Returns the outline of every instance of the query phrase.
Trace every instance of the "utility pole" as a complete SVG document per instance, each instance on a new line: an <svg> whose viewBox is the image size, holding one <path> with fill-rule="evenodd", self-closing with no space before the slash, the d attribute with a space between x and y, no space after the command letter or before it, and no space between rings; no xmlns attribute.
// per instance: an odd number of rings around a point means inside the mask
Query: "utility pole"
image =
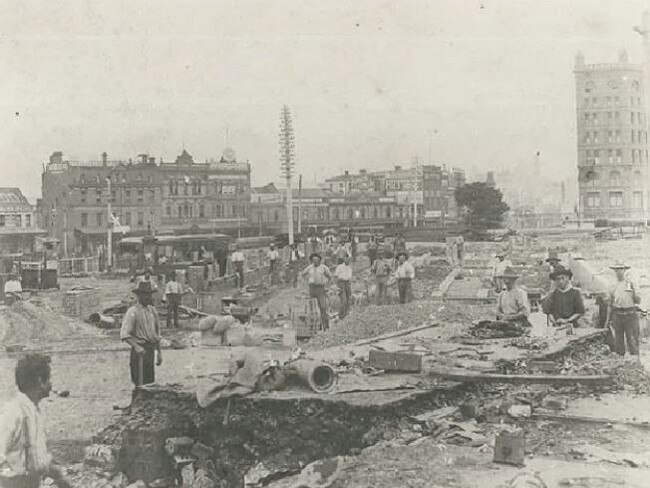
<svg viewBox="0 0 650 488"><path fill-rule="evenodd" d="M298 196L298 215L297 230L298 234L302 233L301 227L302 209L302 197L301 193L302 189L302 176L300 173L299 177Z"/></svg>
<svg viewBox="0 0 650 488"><path fill-rule="evenodd" d="M110 176L106 178L108 187L107 204L107 267L109 270L112 269L113 262L112 261L112 220L111 198L112 200L111 181Z"/></svg>
<svg viewBox="0 0 650 488"><path fill-rule="evenodd" d="M288 232L289 244L293 244L294 240L292 195L291 180L295 163L295 154L294 147L295 141L292 118L290 110L288 106L284 105L281 110L280 119L279 144L280 152L281 170L286 181L286 205Z"/></svg>

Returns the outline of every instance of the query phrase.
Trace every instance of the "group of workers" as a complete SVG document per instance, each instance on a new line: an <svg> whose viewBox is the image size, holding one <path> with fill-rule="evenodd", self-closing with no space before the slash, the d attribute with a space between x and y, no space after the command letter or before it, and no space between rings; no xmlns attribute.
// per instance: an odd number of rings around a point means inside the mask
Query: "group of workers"
<svg viewBox="0 0 650 488"><path fill-rule="evenodd" d="M609 267L615 272L616 282L607 294L606 316L603 322L609 330L611 348L618 354L623 356L627 353L639 356L639 341L640 331L638 306L642 300L637 288L628 276L629 265L619 262ZM572 285L573 272L562 264L556 253L551 253L545 261L548 267L550 283L542 302L542 310L552 327L565 328L568 334L572 334L574 328L586 312L581 291ZM528 325L531 309L526 291L517 285L517 280L522 276L506 257L505 253L498 253L493 271L494 282L499 292L497 306L497 319Z"/></svg>

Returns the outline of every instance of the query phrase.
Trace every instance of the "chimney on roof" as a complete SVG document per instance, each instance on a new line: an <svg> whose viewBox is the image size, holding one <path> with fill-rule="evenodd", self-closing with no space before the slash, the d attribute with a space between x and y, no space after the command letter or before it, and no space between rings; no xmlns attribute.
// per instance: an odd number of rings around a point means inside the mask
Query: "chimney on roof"
<svg viewBox="0 0 650 488"><path fill-rule="evenodd" d="M148 155L146 154L139 154L139 156L141 163L146 164L148 159Z"/></svg>
<svg viewBox="0 0 650 488"><path fill-rule="evenodd" d="M54 164L61 163L62 163L62 158L63 154L62 151L56 151L52 153L50 157L50 163Z"/></svg>
<svg viewBox="0 0 650 488"><path fill-rule="evenodd" d="M132 165L132 161L133 162L131 158L129 158L128 163L130 165Z"/></svg>
<svg viewBox="0 0 650 488"><path fill-rule="evenodd" d="M104 150L101 155L102 163L103 166L107 166L107 154Z"/></svg>
<svg viewBox="0 0 650 488"><path fill-rule="evenodd" d="M149 163L153 165L155 165L155 157L149 157Z"/></svg>
<svg viewBox="0 0 650 488"><path fill-rule="evenodd" d="M347 170L344 171L345 176L348 176L349 175L349 171Z"/></svg>
<svg viewBox="0 0 650 488"><path fill-rule="evenodd" d="M401 171L402 169L401 165L396 165L395 167L395 171Z"/></svg>

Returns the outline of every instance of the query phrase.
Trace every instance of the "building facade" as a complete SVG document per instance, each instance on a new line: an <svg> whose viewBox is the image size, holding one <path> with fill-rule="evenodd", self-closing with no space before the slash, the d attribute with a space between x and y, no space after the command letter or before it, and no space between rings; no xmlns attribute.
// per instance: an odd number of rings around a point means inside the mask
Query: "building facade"
<svg viewBox="0 0 650 488"><path fill-rule="evenodd" d="M19 253L32 253L35 249L35 238L39 236L44 236L47 232L37 226L35 215L35 209L23 194L19 188L0 188L0 255Z"/></svg>
<svg viewBox="0 0 650 488"><path fill-rule="evenodd" d="M352 227L380 225L387 226L400 226L406 224L409 214L409 204L400 204L394 196L388 196L381 192L368 191L364 192L359 191L346 194L319 188L307 188L300 191L292 189L293 211L293 222L297 229L298 214L303 232L309 227ZM253 189L251 195L251 216L250 223L253 228L257 227L260 234L285 233L287 228L286 195L285 190L276 188L272 183L263 187Z"/></svg>
<svg viewBox="0 0 650 488"><path fill-rule="evenodd" d="M362 170L357 174L351 174L347 171L343 174L326 180L325 182L331 192L347 197L362 193L372 192L377 196L393 198L399 209L403 207L407 209L407 214L404 218L412 223L415 210L418 225L429 223L441 223L458 218L458 211L455 200L455 189L465 184L465 174L463 170L458 168L449 169L445 166L415 164L412 168L405 168L399 165L390 170L385 171L369 172Z"/></svg>
<svg viewBox="0 0 650 488"><path fill-rule="evenodd" d="M250 165L223 160L195 163L191 155L184 150L173 162L165 162L141 153L136 160L109 160L105 152L98 161L65 161L61 152L53 153L42 174L42 198L39 205L43 224L50 234L61 241L61 250L65 255L80 254L93 254L106 244L108 225L114 226L114 240L118 240L123 234L140 235L164 232L175 233L189 232L198 229L217 229L221 232L238 228L248 211L250 183ZM110 204L110 219L108 210Z"/></svg>
<svg viewBox="0 0 650 488"><path fill-rule="evenodd" d="M578 177L580 218L597 220L602 219L621 222L640 221L647 219L648 192L647 188L648 170L648 138L644 72L642 65L630 64L625 52L620 52L617 64L585 64L582 54L577 54L574 73L576 89Z"/></svg>

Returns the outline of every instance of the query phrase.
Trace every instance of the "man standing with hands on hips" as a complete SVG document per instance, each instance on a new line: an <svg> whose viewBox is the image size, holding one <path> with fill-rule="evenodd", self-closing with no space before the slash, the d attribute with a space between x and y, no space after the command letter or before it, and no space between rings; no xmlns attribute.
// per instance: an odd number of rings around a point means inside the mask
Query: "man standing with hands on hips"
<svg viewBox="0 0 650 488"><path fill-rule="evenodd" d="M615 352L624 357L626 350L626 341L628 352L632 355L639 356L639 323L637 306L641 301L641 297L633 284L627 277L627 270L631 267L622 263L618 263L609 267L614 270L616 274L617 282L610 292L607 319L608 328L613 331L615 343Z"/></svg>
<svg viewBox="0 0 650 488"><path fill-rule="evenodd" d="M131 378L134 385L139 386L155 382L154 365L154 358L157 366L162 365L162 357L160 343L161 338L159 320L151 298L153 290L149 282L141 281L133 291L139 301L128 309L124 317L120 334L120 338L131 346L130 365Z"/></svg>

